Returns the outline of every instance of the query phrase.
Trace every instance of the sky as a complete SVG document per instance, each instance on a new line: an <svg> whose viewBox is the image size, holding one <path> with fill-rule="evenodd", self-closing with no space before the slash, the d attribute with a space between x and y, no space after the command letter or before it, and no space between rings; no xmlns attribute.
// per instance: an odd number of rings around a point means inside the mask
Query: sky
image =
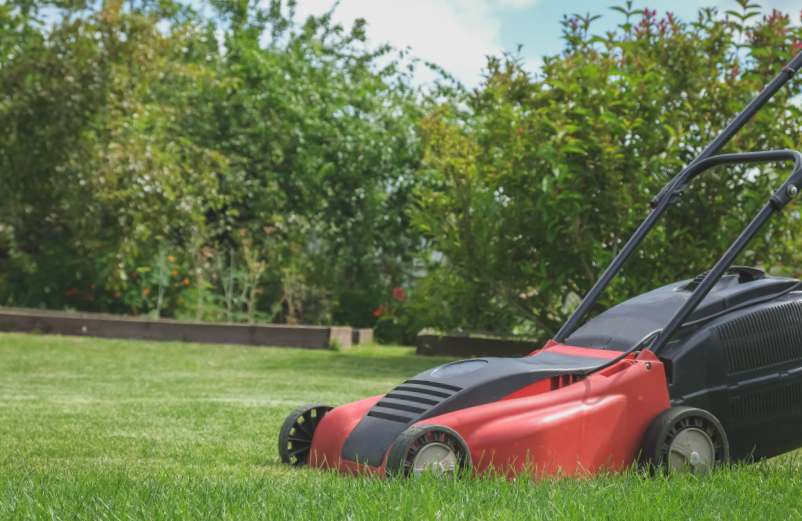
<svg viewBox="0 0 802 521"><path fill-rule="evenodd" d="M522 44L521 56L529 70L537 70L543 55L556 54L561 48L561 19L563 14L581 13L601 14L602 18L593 24L596 30L603 31L621 22L622 15L609 9L610 5L623 5L622 0L341 0L334 16L335 20L348 26L358 17L365 18L368 24L368 34L371 44L389 43L400 49L409 48L411 54L421 59L437 63L468 86L478 85L486 56L499 54L504 51L513 52ZM659 16L668 10L686 20L693 19L699 7L715 6L722 10L739 8L734 0L651 0L647 2L635 0L634 7L657 9ZM298 15L321 14L331 8L335 0L298 0ZM754 0L767 12L776 7L785 12L798 14L802 7L800 0ZM424 82L429 79L427 72L420 72L418 80Z"/></svg>

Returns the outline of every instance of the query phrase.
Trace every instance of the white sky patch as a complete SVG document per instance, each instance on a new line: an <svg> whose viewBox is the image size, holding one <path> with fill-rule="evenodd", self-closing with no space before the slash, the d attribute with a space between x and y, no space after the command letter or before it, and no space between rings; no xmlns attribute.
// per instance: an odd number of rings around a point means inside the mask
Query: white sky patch
<svg viewBox="0 0 802 521"><path fill-rule="evenodd" d="M348 27L359 17L366 19L369 42L373 46L388 43L399 49L409 48L412 56L438 64L468 86L478 85L487 56L500 54L504 49L501 41L502 17L520 10L532 8L538 0L342 0L335 12L334 21ZM299 0L296 13L301 17L325 13L333 4L333 0ZM420 70L417 79L423 82L433 79L431 72Z"/></svg>

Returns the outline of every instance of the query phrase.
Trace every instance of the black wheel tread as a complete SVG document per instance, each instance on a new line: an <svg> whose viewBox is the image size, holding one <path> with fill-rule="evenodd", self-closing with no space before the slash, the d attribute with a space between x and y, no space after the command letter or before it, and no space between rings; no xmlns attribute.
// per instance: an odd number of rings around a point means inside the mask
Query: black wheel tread
<svg viewBox="0 0 802 521"><path fill-rule="evenodd" d="M388 476L408 477L412 469L412 461L419 450L428 443L437 442L451 446L455 451L459 460L457 474L461 475L471 470L472 464L470 453L466 443L459 434L447 427L436 425L425 425L423 426L412 426L400 434L391 447L387 457L385 469Z"/></svg>
<svg viewBox="0 0 802 521"><path fill-rule="evenodd" d="M282 463L295 466L302 466L308 463L309 454L315 429L326 413L333 408L329 406L318 404L308 404L293 410L286 418L279 432L278 443L279 458Z"/></svg>
<svg viewBox="0 0 802 521"><path fill-rule="evenodd" d="M667 470L666 459L671 442L681 431L691 427L705 431L712 440L716 454L715 465L720 465L729 461L729 444L725 430L717 418L711 413L703 409L685 406L675 406L668 409L659 414L651 423L644 437L641 459L641 464L648 467L653 471L659 470L663 471Z"/></svg>

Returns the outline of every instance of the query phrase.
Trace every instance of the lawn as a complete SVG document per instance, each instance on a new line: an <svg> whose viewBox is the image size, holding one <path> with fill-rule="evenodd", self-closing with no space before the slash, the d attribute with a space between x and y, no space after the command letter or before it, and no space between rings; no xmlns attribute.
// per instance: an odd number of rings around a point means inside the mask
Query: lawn
<svg viewBox="0 0 802 521"><path fill-rule="evenodd" d="M556 480L534 483L527 479L397 480L346 477L318 471L289 469L278 464L275 439L284 414L299 404L316 401L337 404L384 391L403 379L442 360L415 357L410 348L362 347L345 352L141 342L7 334L0 336L0 519L330 519L334 520L447 519L802 519L802 460L792 455L755 465L721 470L708 477L647 478L636 472L581 480Z"/></svg>

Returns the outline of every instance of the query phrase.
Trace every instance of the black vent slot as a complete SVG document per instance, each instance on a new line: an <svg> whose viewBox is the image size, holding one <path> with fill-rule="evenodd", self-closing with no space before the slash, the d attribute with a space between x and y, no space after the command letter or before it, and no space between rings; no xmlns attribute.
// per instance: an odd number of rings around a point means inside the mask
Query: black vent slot
<svg viewBox="0 0 802 521"><path fill-rule="evenodd" d="M767 367L782 363L802 360L802 301L792 301L784 304L758 310L754 312L734 319L720 325L716 329L725 351L729 374Z"/></svg>
<svg viewBox="0 0 802 521"><path fill-rule="evenodd" d="M376 405L386 408L394 409L402 411L414 413L419 414L424 413L426 409L408 405L401 403L396 403L385 400L380 402Z"/></svg>
<svg viewBox="0 0 802 521"><path fill-rule="evenodd" d="M439 391L434 390L425 388L421 386L406 385L402 385L396 386L395 391L404 391L415 392L429 395L441 398L445 398L450 397L452 393Z"/></svg>
<svg viewBox="0 0 802 521"><path fill-rule="evenodd" d="M432 387L445 389L450 391L455 392L462 390L462 388L457 386L442 383L438 382L434 382L419 380L409 380L404 383L409 384L417 384Z"/></svg>
<svg viewBox="0 0 802 521"><path fill-rule="evenodd" d="M743 418L753 418L758 419L777 414L786 414L794 412L802 413L802 381L766 390L753 391L731 398L730 407L732 416Z"/></svg>
<svg viewBox="0 0 802 521"><path fill-rule="evenodd" d="M370 416L379 418L391 421L403 423L407 423L409 421L408 417L385 413L377 411L372 410L367 414Z"/></svg>
<svg viewBox="0 0 802 521"><path fill-rule="evenodd" d="M395 388L387 394L375 405L371 409L367 415L373 417L401 423L411 423L418 420L424 415L438 405L458 392L462 388L451 385L421 380L408 380Z"/></svg>
<svg viewBox="0 0 802 521"><path fill-rule="evenodd" d="M440 400L434 399L427 397L422 397L409 394L403 394L395 392L391 392L386 395L386 398L396 399L408 402L413 402L426 405L437 405Z"/></svg>

